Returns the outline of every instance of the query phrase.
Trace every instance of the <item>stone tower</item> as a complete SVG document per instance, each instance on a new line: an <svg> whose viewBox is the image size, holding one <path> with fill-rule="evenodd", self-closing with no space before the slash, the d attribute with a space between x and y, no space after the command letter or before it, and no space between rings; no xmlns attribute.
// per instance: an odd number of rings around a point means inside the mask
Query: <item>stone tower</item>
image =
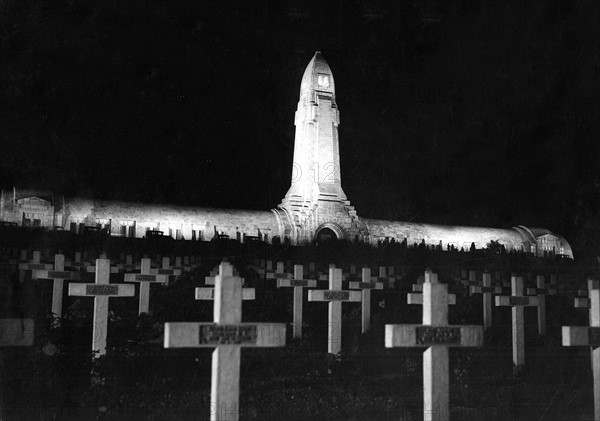
<svg viewBox="0 0 600 421"><path fill-rule="evenodd" d="M295 243L307 243L322 231L341 239L352 239L365 233L354 209L347 200L341 185L338 127L340 120L339 111L336 103L335 84L332 71L320 52L316 52L306 69L302 78L300 90L300 97L295 115L296 131L291 185L281 204L274 210L282 226L282 231Z"/></svg>

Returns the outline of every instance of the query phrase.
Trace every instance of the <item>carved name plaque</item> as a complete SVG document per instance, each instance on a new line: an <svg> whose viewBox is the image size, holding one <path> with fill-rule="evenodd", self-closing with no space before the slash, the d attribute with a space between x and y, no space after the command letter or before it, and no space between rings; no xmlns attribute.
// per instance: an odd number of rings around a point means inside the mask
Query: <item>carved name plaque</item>
<svg viewBox="0 0 600 421"><path fill-rule="evenodd" d="M529 297L519 296L510 296L509 299L509 305L514 306L525 306L529 304Z"/></svg>
<svg viewBox="0 0 600 421"><path fill-rule="evenodd" d="M295 287L308 287L308 280L290 280L290 286Z"/></svg>
<svg viewBox="0 0 600 421"><path fill-rule="evenodd" d="M325 291L324 292L324 298L325 300L334 301L340 301L349 300L350 296L350 292L348 291L339 291L327 290Z"/></svg>
<svg viewBox="0 0 600 421"><path fill-rule="evenodd" d="M375 289L377 285L375 282L358 282L358 288L363 289Z"/></svg>
<svg viewBox="0 0 600 421"><path fill-rule="evenodd" d="M44 264L28 264L27 268L29 269L27 270L44 270L46 269L46 265Z"/></svg>
<svg viewBox="0 0 600 421"><path fill-rule="evenodd" d="M154 282L156 279L157 278L153 275L141 274L136 274L135 279L136 281L147 282Z"/></svg>
<svg viewBox="0 0 600 421"><path fill-rule="evenodd" d="M50 271L48 272L48 276L49 278L60 279L71 279L72 277L73 272L63 271Z"/></svg>
<svg viewBox="0 0 600 421"><path fill-rule="evenodd" d="M257 337L257 327L254 325L229 325L224 324L220 325L208 325L200 326L199 339L199 344L229 345L233 344L256 343Z"/></svg>
<svg viewBox="0 0 600 421"><path fill-rule="evenodd" d="M588 335L589 345L593 347L599 347L600 345L600 328L596 327L590 327L588 330Z"/></svg>
<svg viewBox="0 0 600 421"><path fill-rule="evenodd" d="M170 269L158 269L157 272L158 274L163 275L170 275L174 272Z"/></svg>
<svg viewBox="0 0 600 421"><path fill-rule="evenodd" d="M423 326L416 327L416 343L420 345L453 344L460 344L461 338L460 327L445 327Z"/></svg>
<svg viewBox="0 0 600 421"><path fill-rule="evenodd" d="M110 295L118 295L118 285L86 285L86 295L93 295L97 296Z"/></svg>

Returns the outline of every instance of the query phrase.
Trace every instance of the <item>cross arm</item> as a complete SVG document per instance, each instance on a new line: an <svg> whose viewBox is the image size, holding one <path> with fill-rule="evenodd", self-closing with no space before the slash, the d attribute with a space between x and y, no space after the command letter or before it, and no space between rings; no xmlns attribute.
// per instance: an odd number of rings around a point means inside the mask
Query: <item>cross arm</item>
<svg viewBox="0 0 600 421"><path fill-rule="evenodd" d="M81 280L81 273L74 271L64 271L42 270L34 270L32 274L32 278L37 279L50 279L77 280Z"/></svg>
<svg viewBox="0 0 600 421"><path fill-rule="evenodd" d="M164 336L164 348L192 348L224 346L261 347L281 347L286 345L286 326L282 323L256 323L222 324L195 322L172 322L165 323Z"/></svg>
<svg viewBox="0 0 600 421"><path fill-rule="evenodd" d="M538 306L538 297L534 296L533 297L525 296L495 296L495 306Z"/></svg>
<svg viewBox="0 0 600 421"><path fill-rule="evenodd" d="M346 301L357 302L361 301L362 295L361 291L337 290L308 290L308 301Z"/></svg>
<svg viewBox="0 0 600 421"><path fill-rule="evenodd" d="M489 293L498 294L502 293L502 288L498 286L494 287L475 286L471 286L470 288L470 292L473 293Z"/></svg>
<svg viewBox="0 0 600 421"><path fill-rule="evenodd" d="M195 290L195 300L214 300L215 289L206 287L196 287ZM255 288L242 288L242 300L255 300Z"/></svg>
<svg viewBox="0 0 600 421"><path fill-rule="evenodd" d="M349 282L349 288L352 289L379 289L379 290L383 289L383 283L379 282L357 282L351 281L353 282Z"/></svg>
<svg viewBox="0 0 600 421"><path fill-rule="evenodd" d="M456 347L474 347L483 345L483 326L472 325L452 326L436 326L407 324L405 325L385 325L385 345L387 348L398 347L428 347L434 345L440 345Z"/></svg>
<svg viewBox="0 0 600 421"><path fill-rule="evenodd" d="M168 275L144 274L125 273L124 276L124 282L143 282L164 283L168 283Z"/></svg>
<svg viewBox="0 0 600 421"><path fill-rule="evenodd" d="M586 326L562 326L562 346L592 346L594 341L590 341L590 332L590 328ZM598 344L594 345L598 347Z"/></svg>
<svg viewBox="0 0 600 421"><path fill-rule="evenodd" d="M423 295L420 293L408 293L407 296L407 304L423 304ZM456 305L456 295L454 294L448 294L448 304L451 305Z"/></svg>
<svg viewBox="0 0 600 421"><path fill-rule="evenodd" d="M124 296L135 296L135 286L130 284L103 284L71 283L69 286L68 294L71 296L117 296L123 297Z"/></svg>
<svg viewBox="0 0 600 421"><path fill-rule="evenodd" d="M317 280L307 280L287 279L278 279L277 282L277 287L301 287L316 288L317 284Z"/></svg>

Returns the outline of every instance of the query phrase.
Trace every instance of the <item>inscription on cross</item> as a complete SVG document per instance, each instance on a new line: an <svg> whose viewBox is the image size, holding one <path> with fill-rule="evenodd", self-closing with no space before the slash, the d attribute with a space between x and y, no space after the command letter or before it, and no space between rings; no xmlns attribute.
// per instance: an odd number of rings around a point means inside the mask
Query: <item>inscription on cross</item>
<svg viewBox="0 0 600 421"><path fill-rule="evenodd" d="M512 307L512 338L514 373L519 374L522 370L525 364L525 357L524 318L524 306L538 306L538 297L529 297L523 296L523 278L513 274L511 277L511 296L495 296L495 306L508 306Z"/></svg>
<svg viewBox="0 0 600 421"><path fill-rule="evenodd" d="M108 319L109 297L133 297L135 293L135 289L133 285L127 284L110 284L110 261L107 259L97 259L95 267L95 284L81 283L73 283L69 284L69 296L81 296L94 297L93 339L92 344L92 351L98 351L99 356L106 354L106 346Z"/></svg>
<svg viewBox="0 0 600 421"><path fill-rule="evenodd" d="M191 322L165 323L164 348L194 348L215 347L212 358L212 373L210 419L214 421L230 420L235 421L239 420L240 358L241 347L285 347L286 329L285 324L249 323L242 323L242 281L240 277L231 276L233 269L229 263L223 262L220 267L220 272L215 281L214 323Z"/></svg>
<svg viewBox="0 0 600 421"><path fill-rule="evenodd" d="M329 290L312 290L308 292L308 301L328 301L328 352L332 354L339 354L341 351L342 329L342 302L357 302L361 300L361 291L342 291L342 269L329 266Z"/></svg>
<svg viewBox="0 0 600 421"><path fill-rule="evenodd" d="M591 346L591 352L592 363L593 385L594 407L594 420L600 420L600 289L590 289L589 296L591 302L590 313L590 327L578 326L562 326L562 346Z"/></svg>
<svg viewBox="0 0 600 421"><path fill-rule="evenodd" d="M124 274L124 282L140 282L139 297L139 314L145 313L149 313L150 285L152 283L160 283L164 284L168 282L168 275L156 274L151 274L151 261L148 257L141 260L141 269L139 274L135 273L128 273Z"/></svg>
<svg viewBox="0 0 600 421"><path fill-rule="evenodd" d="M462 326L448 325L448 309L449 299L447 285L438 283L436 274L427 271L425 275L425 282L423 286L422 302L423 308L423 325L386 325L385 334L385 344L386 348L399 347L426 347L423 358L424 421L449 421L449 366L448 347L478 347L483 345L483 327L470 325Z"/></svg>
<svg viewBox="0 0 600 421"><path fill-rule="evenodd" d="M65 256L62 254L56 254L55 257L54 270L36 270L32 271L32 279L49 279L53 280L52 309L52 313L58 318L62 317L63 285L65 280L81 280L81 273L73 271L65 271Z"/></svg>
<svg viewBox="0 0 600 421"><path fill-rule="evenodd" d="M303 265L294 265L294 275L293 279L277 279L277 287L294 287L293 294L294 292L293 301L293 337L297 339L302 338L303 291L304 288L315 288L317 285L317 280L303 279Z"/></svg>

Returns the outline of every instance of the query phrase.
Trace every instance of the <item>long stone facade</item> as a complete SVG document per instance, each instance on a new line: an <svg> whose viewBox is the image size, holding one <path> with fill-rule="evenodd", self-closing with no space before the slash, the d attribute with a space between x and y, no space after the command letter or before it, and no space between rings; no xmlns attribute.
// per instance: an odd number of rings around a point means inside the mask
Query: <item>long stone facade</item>
<svg viewBox="0 0 600 421"><path fill-rule="evenodd" d="M100 201L87 198L67 198L48 192L28 190L3 190L0 194L0 220L16 225L65 230L80 233L88 227L101 228L115 236L144 237L148 231L158 231L177 239L209 241L218 236L243 241L251 237L268 243L277 238L299 245L309 243L316 239L329 237L376 244L381 241L405 242L409 245L424 244L443 249L455 248L459 249L484 248L491 241L497 241L509 251L515 250L533 253L540 256L551 253L573 258L572 250L568 242L561 236L544 229L519 226L508 229L447 226L360 218L342 189L338 130L340 115L336 101L335 82L330 67L318 51L305 70L301 83L299 100L295 118L296 133L293 164L290 187L280 205L269 211L258 211L185 207L166 205Z"/></svg>

